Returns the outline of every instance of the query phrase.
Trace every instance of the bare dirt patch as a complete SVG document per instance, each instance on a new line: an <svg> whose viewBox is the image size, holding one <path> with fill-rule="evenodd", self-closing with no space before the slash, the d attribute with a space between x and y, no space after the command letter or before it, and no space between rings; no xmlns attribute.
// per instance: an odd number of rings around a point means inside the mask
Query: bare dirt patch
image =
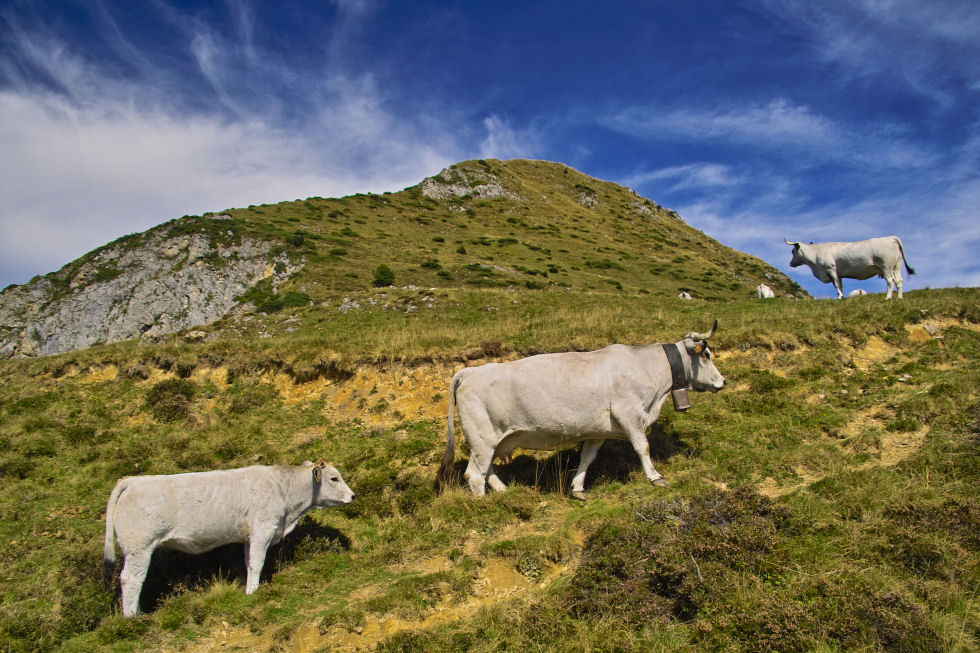
<svg viewBox="0 0 980 653"><path fill-rule="evenodd" d="M913 432L891 433L881 438L880 451L880 464L884 466L892 466L904 460L921 447L930 429L924 426Z"/></svg>
<svg viewBox="0 0 980 653"><path fill-rule="evenodd" d="M117 366L111 364L103 366L90 366L84 375L78 380L82 383L98 383L116 380L119 371Z"/></svg>
<svg viewBox="0 0 980 653"><path fill-rule="evenodd" d="M854 365L860 370L865 371L874 364L884 362L899 352L901 350L889 344L877 336L870 336L863 347L855 352L853 358Z"/></svg>
<svg viewBox="0 0 980 653"><path fill-rule="evenodd" d="M273 384L286 404L301 403L316 400L324 400L324 416L333 421L350 421L356 419L369 426L392 426L407 420L445 420L448 409L448 388L453 374L464 366L459 363L436 362L417 365L394 364L381 366L365 365L358 367L353 376L345 380L336 380L321 378L305 383L295 383L289 375L282 373L267 373L262 381ZM480 360L473 364L489 362Z"/></svg>
<svg viewBox="0 0 980 653"><path fill-rule="evenodd" d="M441 600L419 620L410 620L391 615L366 615L362 625L354 630L342 625L334 625L324 631L316 642L316 647L338 651L363 651L371 649L384 639L396 633L408 630L425 629L471 617L483 608L500 602L518 599L533 590L535 583L518 573L509 559L489 558L474 583L472 595L463 602L455 603L450 597ZM448 559L436 558L428 561L428 565L441 569ZM547 583L557 575L557 570L547 570L543 583ZM290 651L294 642L290 641Z"/></svg>
<svg viewBox="0 0 980 653"><path fill-rule="evenodd" d="M795 470L796 474L801 480L796 482L785 485L780 485L778 481L770 476L766 478L758 484L757 491L761 494L770 498L776 498L795 491L818 481L824 477L813 473L802 465L798 465Z"/></svg>
<svg viewBox="0 0 980 653"><path fill-rule="evenodd" d="M220 390L223 391L227 390L230 385L227 380L228 378L228 372L227 367L221 366L216 368L206 367L196 368L191 375L191 379L200 384L210 383Z"/></svg>
<svg viewBox="0 0 980 653"><path fill-rule="evenodd" d="M159 368L155 368L150 369L148 376L143 382L143 384L150 385L154 385L161 381L176 378L176 374L171 371L165 371Z"/></svg>

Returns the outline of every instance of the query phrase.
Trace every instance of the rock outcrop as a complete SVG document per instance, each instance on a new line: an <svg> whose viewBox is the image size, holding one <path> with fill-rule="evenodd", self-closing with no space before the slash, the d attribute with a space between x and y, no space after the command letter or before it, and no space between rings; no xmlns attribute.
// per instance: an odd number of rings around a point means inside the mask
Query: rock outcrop
<svg viewBox="0 0 980 653"><path fill-rule="evenodd" d="M273 254L270 242L235 236L230 230L216 237L214 229L191 233L159 229L114 241L54 273L36 278L24 285L7 287L0 295L0 357L48 355L75 350L102 343L163 335L218 320L235 307L237 298L261 280L272 276L274 285L298 271L303 263L292 263L284 253Z"/></svg>
<svg viewBox="0 0 980 653"><path fill-rule="evenodd" d="M438 175L424 179L420 185L421 192L426 197L437 199L447 199L453 197L472 197L478 199L492 199L502 197L513 199L521 199L517 195L506 189L502 184L498 176L488 168L473 165L469 166L458 164L445 169Z"/></svg>

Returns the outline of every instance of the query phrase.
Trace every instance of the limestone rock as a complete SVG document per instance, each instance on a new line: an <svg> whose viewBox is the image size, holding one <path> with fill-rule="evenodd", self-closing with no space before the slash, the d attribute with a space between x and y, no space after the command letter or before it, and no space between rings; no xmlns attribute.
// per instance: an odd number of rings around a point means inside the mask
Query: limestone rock
<svg viewBox="0 0 980 653"><path fill-rule="evenodd" d="M426 178L420 185L423 196L435 199L443 199L468 196L479 199L490 199L502 197L513 199L521 199L517 195L504 188L496 174L487 169L455 165L442 171L438 176Z"/></svg>
<svg viewBox="0 0 980 653"><path fill-rule="evenodd" d="M164 335L220 319L236 305L236 299L260 280L272 276L274 285L298 271L303 263L293 264L283 253L272 257L270 242L243 238L219 241L202 232L172 235L166 230L154 230L112 243L54 273L36 278L24 285L7 287L0 295L0 357L50 355L95 345L141 337L152 341Z"/></svg>

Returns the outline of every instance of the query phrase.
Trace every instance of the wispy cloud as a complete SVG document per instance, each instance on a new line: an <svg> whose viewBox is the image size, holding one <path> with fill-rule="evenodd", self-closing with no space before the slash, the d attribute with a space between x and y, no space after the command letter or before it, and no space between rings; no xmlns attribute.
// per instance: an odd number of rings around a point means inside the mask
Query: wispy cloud
<svg viewBox="0 0 980 653"><path fill-rule="evenodd" d="M840 123L816 112L807 106L793 103L783 98L775 98L766 103L718 109L687 107L670 110L650 106L630 107L604 119L605 125L621 133L645 140L666 142L689 141L728 143L793 157L802 152L807 153L807 162L836 162L848 164L859 163L876 167L916 167L927 165L935 156L920 146L902 138L906 130L898 124L880 124L858 128Z"/></svg>
<svg viewBox="0 0 980 653"><path fill-rule="evenodd" d="M5 148L0 167L0 285L25 282L35 272L53 270L82 254L121 235L141 230L182 215L312 196L341 196L355 192L401 189L455 161L467 146L446 132L436 117L407 118L395 108L369 74L353 77L338 72L320 80L305 109L285 120L275 100L250 102L236 82L235 68L241 61L225 56L222 44L200 29L190 47L209 84L200 87L234 112L205 102L206 109L188 107L152 84L157 80L123 78L86 60L45 31L16 30L13 48L24 65L44 72L44 85L6 69L4 90L0 92L0 140ZM491 146L503 152L515 145L516 133L501 122L489 127ZM343 4L355 14L369 8L363 3ZM239 15L241 31L248 32L247 16Z"/></svg>
<svg viewBox="0 0 980 653"><path fill-rule="evenodd" d="M504 119L492 114L484 119L483 123L486 133L479 148L480 158L497 158L501 159L516 158L532 158L537 148L535 135L533 131L513 129Z"/></svg>
<svg viewBox="0 0 980 653"><path fill-rule="evenodd" d="M936 0L928 3L915 0L830 0L819 2L803 0L761 0L760 5L770 14L780 20L786 29L800 33L819 58L842 65L851 76L859 77L887 75L941 104L950 102L951 85L962 84L970 88L980 80L980 4L958 0Z"/></svg>
<svg viewBox="0 0 980 653"><path fill-rule="evenodd" d="M675 191L689 189L715 189L736 186L743 182L741 176L734 174L730 166L717 163L693 163L685 165L662 168L650 171L638 172L621 180L622 184L633 188L657 182L665 183L668 191Z"/></svg>

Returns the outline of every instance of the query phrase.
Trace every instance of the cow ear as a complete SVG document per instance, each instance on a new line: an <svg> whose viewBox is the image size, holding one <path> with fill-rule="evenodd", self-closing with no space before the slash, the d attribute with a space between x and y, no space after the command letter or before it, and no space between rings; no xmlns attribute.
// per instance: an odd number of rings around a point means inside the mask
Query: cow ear
<svg viewBox="0 0 980 653"><path fill-rule="evenodd" d="M322 467L318 465L313 468L312 476L315 483L320 483L322 478Z"/></svg>
<svg viewBox="0 0 980 653"><path fill-rule="evenodd" d="M684 344L686 349L689 354L694 355L698 355L702 352L704 348L704 343L701 341L697 341L689 338L684 340Z"/></svg>

